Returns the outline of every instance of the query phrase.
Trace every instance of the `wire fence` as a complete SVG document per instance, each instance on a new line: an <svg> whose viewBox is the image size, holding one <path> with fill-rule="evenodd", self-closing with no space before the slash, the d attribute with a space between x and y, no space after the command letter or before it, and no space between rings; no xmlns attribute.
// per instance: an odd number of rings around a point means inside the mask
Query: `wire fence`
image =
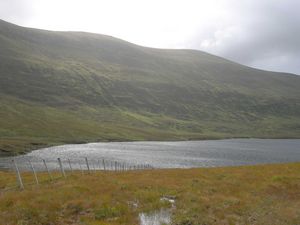
<svg viewBox="0 0 300 225"><path fill-rule="evenodd" d="M83 175L88 174L94 174L100 171L115 172L135 171L140 170L147 170L154 169L154 167L148 164L134 164L123 162L114 161L103 159L105 158L99 159L79 158L73 159L68 158L66 159L58 158L55 160L46 160L44 159L31 161L29 159L25 161L15 158L10 160L9 164L10 166L5 169L11 172L14 171L16 175L16 179L12 180L12 176L2 177L6 180L0 180L0 191L3 192L14 189L18 189L22 190L29 186L36 185L53 181L59 179L66 178L74 173Z"/></svg>

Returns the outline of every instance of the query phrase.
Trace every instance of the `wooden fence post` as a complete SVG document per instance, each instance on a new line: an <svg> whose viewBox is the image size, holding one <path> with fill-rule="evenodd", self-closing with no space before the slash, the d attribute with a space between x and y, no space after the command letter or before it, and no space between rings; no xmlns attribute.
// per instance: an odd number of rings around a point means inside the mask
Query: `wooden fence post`
<svg viewBox="0 0 300 225"><path fill-rule="evenodd" d="M73 172L73 170L70 159L68 159L69 166L71 171L72 174Z"/></svg>
<svg viewBox="0 0 300 225"><path fill-rule="evenodd" d="M20 189L22 189L23 191L24 187L20 173L18 168L17 164L13 158L12 162L14 165L17 177L17 178L19 185Z"/></svg>
<svg viewBox="0 0 300 225"><path fill-rule="evenodd" d="M88 173L90 173L90 169L89 164L87 157L85 157L86 165L87 165Z"/></svg>
<svg viewBox="0 0 300 225"><path fill-rule="evenodd" d="M103 159L102 159L104 172L106 169L105 164L105 160Z"/></svg>
<svg viewBox="0 0 300 225"><path fill-rule="evenodd" d="M100 159L98 159L98 163L99 171L101 170L101 166Z"/></svg>
<svg viewBox="0 0 300 225"><path fill-rule="evenodd" d="M60 167L61 172L64 178L66 178L66 176L62 163L60 158L58 158L58 162Z"/></svg>
<svg viewBox="0 0 300 225"><path fill-rule="evenodd" d="M44 159L42 160L47 172L49 176L51 181L53 180L52 176L48 168L45 160Z"/></svg>
<svg viewBox="0 0 300 225"><path fill-rule="evenodd" d="M39 183L37 175L32 163L31 162L29 159L29 163L35 178L36 184L39 185Z"/></svg>

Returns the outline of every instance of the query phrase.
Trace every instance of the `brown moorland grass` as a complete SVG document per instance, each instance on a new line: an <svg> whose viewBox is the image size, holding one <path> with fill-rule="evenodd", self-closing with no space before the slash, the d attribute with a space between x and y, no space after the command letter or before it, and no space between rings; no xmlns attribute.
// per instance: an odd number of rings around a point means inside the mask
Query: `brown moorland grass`
<svg viewBox="0 0 300 225"><path fill-rule="evenodd" d="M47 174L41 173L37 175L43 181L39 186L33 185L28 185L24 191L14 190L2 191L15 182L15 174L8 172L0 172L0 225L28 225L42 225L88 224L93 225L138 224L138 213L171 206L164 202L159 199L164 196L173 196L176 200L176 205L172 216L173 224L179 225L218 224L300 224L300 163L284 164L215 168L183 169L173 169L123 172L100 172L83 175L78 172L67 177L67 179L59 178L51 182L47 181ZM33 182L32 174L26 173L24 177L26 182ZM56 178L61 175L55 174Z"/></svg>

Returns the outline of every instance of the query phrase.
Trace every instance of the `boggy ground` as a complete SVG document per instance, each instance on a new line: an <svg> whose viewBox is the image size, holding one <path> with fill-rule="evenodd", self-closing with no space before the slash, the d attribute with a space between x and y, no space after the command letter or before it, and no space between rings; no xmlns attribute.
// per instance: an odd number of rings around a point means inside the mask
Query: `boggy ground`
<svg viewBox="0 0 300 225"><path fill-rule="evenodd" d="M105 225L126 224L131 225L139 223L138 216L139 212L149 211L163 207L170 207L170 203L160 201L161 196L169 196L176 199L176 207L173 211L172 219L174 225L235 224L300 224L300 163L285 164L214 168L154 170L118 172L100 172L83 175L79 172L69 174L66 179L60 178L60 174L52 174L56 177L53 182L48 181L48 175L43 173L37 174L41 182L39 186L28 183L34 181L31 173L23 174L25 182L25 190L6 190L15 184L15 174L8 172L0 172L0 225L17 225L76 224Z"/></svg>

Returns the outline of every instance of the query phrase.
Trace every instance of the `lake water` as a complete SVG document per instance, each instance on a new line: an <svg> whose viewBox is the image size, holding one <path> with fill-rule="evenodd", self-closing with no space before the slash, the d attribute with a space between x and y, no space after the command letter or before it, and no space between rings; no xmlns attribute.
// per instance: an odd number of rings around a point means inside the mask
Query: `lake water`
<svg viewBox="0 0 300 225"><path fill-rule="evenodd" d="M169 142L146 141L144 142L123 142L64 145L37 150L22 156L15 157L15 160L21 169L29 169L28 159L37 167L43 168L42 159L45 159L50 169L57 169L58 165L57 158L61 158L66 166L67 159L71 160L73 167L78 168L85 165L84 157L87 157L91 163L91 167L101 168L102 158L107 162L106 167L109 167L111 162L115 161L129 165L145 164L149 164L157 168L181 168L204 167L229 166L269 163L291 162L300 161L300 139L228 139L226 140L185 141ZM0 158L0 169L11 168L11 156L4 158Z"/></svg>

